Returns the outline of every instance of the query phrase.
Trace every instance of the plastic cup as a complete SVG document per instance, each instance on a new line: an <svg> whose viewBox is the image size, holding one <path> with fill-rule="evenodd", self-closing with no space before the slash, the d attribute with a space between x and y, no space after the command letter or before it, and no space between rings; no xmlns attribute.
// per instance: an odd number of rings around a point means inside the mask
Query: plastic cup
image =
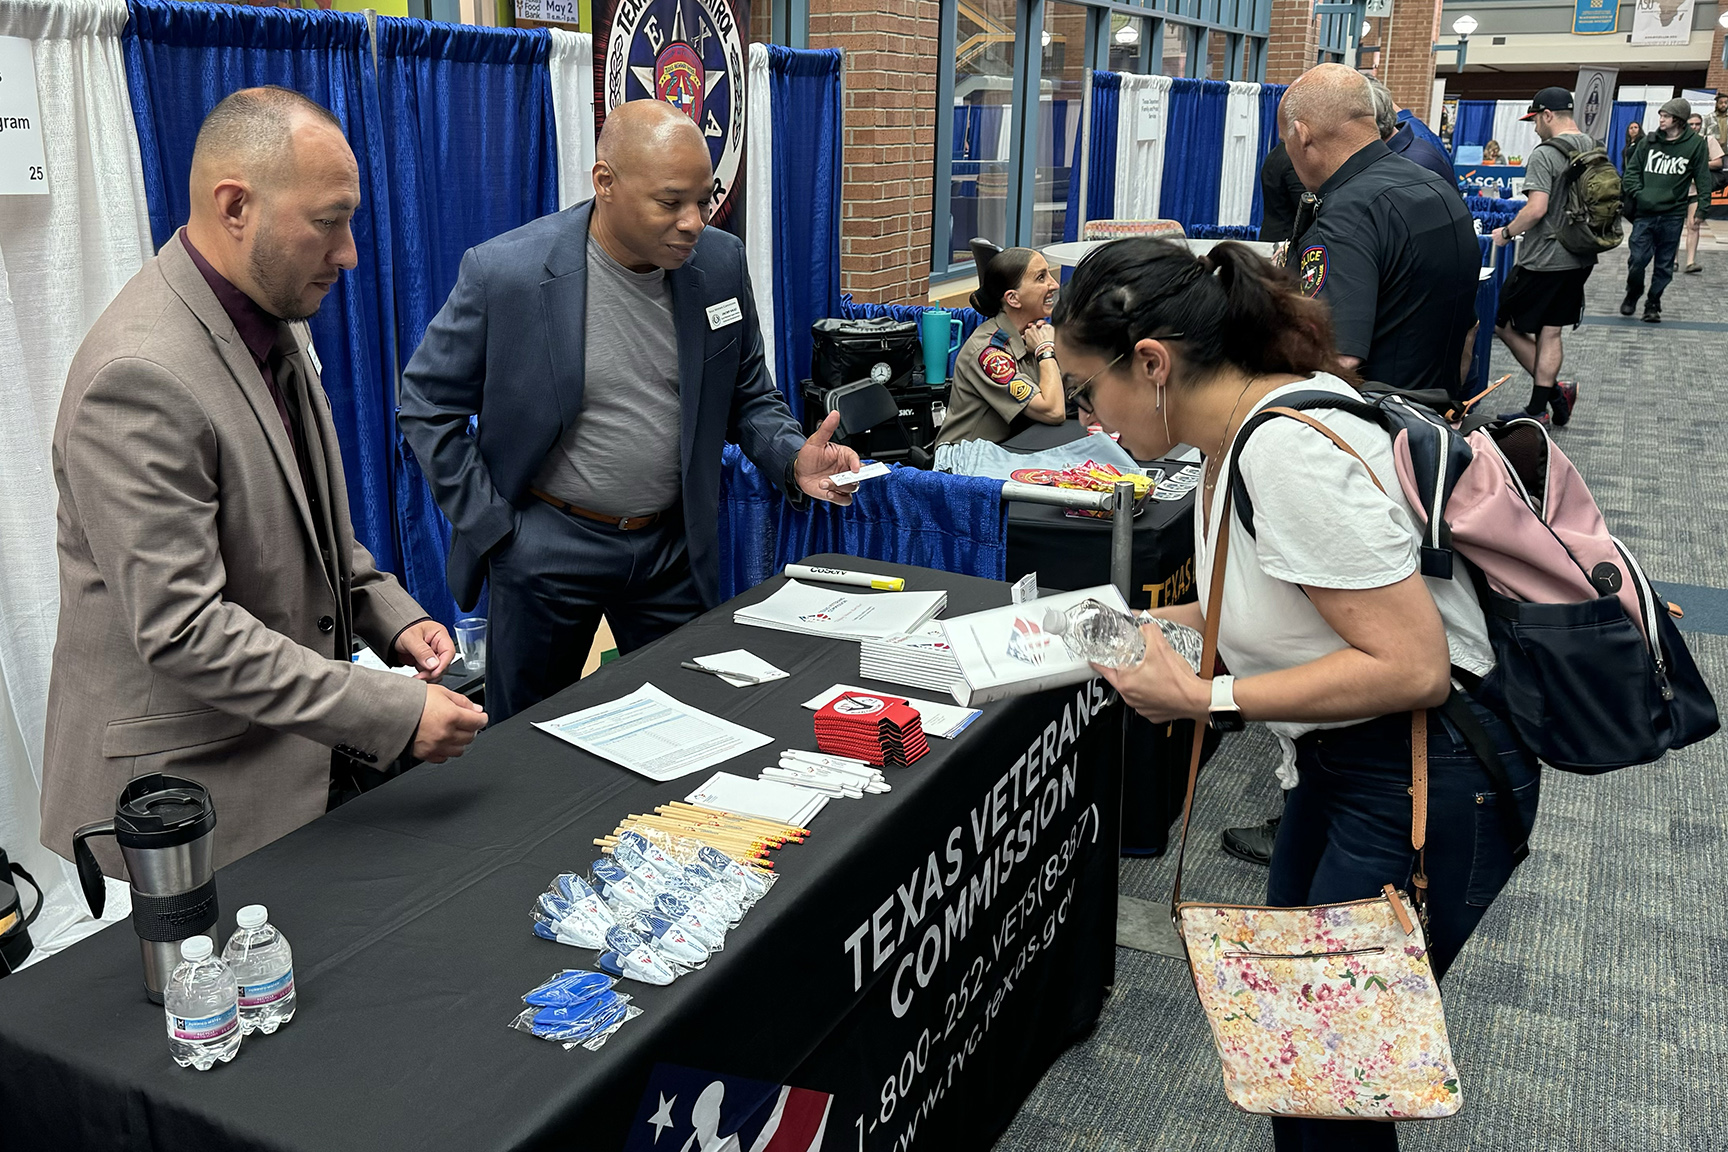
<svg viewBox="0 0 1728 1152"><path fill-rule="evenodd" d="M456 641L465 666L472 673L484 672L486 661L487 620L483 617L470 616L459 618L456 623Z"/></svg>

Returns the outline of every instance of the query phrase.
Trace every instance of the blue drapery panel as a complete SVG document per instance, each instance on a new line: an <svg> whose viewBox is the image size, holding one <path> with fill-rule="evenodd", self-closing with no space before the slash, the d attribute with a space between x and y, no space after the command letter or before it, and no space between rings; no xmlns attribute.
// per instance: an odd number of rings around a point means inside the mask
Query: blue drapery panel
<svg viewBox="0 0 1728 1152"><path fill-rule="evenodd" d="M129 90L138 132L153 238L159 248L189 216L189 166L197 130L212 107L235 90L269 83L296 90L331 110L343 128L358 163L362 204L352 223L359 266L343 274L309 323L340 444L355 534L384 570L403 572L391 509L390 464L394 450L394 371L390 355L392 198L382 164L381 119L365 18L359 14L135 0L123 38Z"/></svg>
<svg viewBox="0 0 1728 1152"><path fill-rule="evenodd" d="M1467 209L1476 220L1480 222L1481 233L1485 235L1509 223L1526 204L1524 199L1503 199L1480 196L1469 196L1464 198Z"/></svg>
<svg viewBox="0 0 1728 1152"><path fill-rule="evenodd" d="M1186 227L1217 224L1223 155L1223 137L1229 90L1228 82L1181 78L1172 80L1166 134L1167 139L1159 216L1180 222Z"/></svg>
<svg viewBox="0 0 1728 1152"><path fill-rule="evenodd" d="M929 306L907 305L888 305L856 302L850 294L844 294L841 299L841 307L838 316L845 319L865 319L888 318L901 322L917 322L922 313L929 310ZM960 319L962 326L962 344L986 318L970 307L949 310L952 316ZM959 355L957 350L949 356L949 373L951 378L955 358Z"/></svg>
<svg viewBox="0 0 1728 1152"><path fill-rule="evenodd" d="M1263 222L1263 190L1258 177L1268 154L1277 144L1280 138L1277 118L1279 105L1288 85L1262 85L1259 101L1259 136L1257 147L1251 223L1257 228Z"/></svg>
<svg viewBox="0 0 1728 1152"><path fill-rule="evenodd" d="M1093 76L1091 131L1092 144L1088 159L1087 220L1113 220L1115 211L1116 155L1120 91L1120 75L1107 71L1096 71Z"/></svg>
<svg viewBox="0 0 1728 1152"><path fill-rule="evenodd" d="M842 53L837 49L802 51L768 45L773 123L774 285L777 335L774 377L796 418L802 418L803 399L800 382L810 374L812 349L811 326L816 319L840 314L840 219L842 124ZM770 291L770 286L755 285L755 292Z"/></svg>
<svg viewBox="0 0 1728 1152"><path fill-rule="evenodd" d="M1640 122L1641 128L1646 108L1645 103L1632 101L1615 101L1612 106L1608 137L1606 147L1617 169L1624 173L1623 152L1627 129L1632 122Z"/></svg>
<svg viewBox="0 0 1728 1152"><path fill-rule="evenodd" d="M890 475L862 486L848 509L820 501L803 511L795 511L734 444L724 448L720 513L721 566L720 595L724 600L756 585L788 564L816 552L838 552L856 557L925 566L990 579L1003 579L1006 571L1006 509L1000 497L1002 481L929 472L894 465Z"/></svg>
<svg viewBox="0 0 1728 1152"><path fill-rule="evenodd" d="M1476 337L1469 376L1465 391L1466 395L1473 395L1489 381L1489 370L1499 296L1514 264L1512 245L1495 252L1490 236L1484 235L1478 238L1483 266L1493 261L1494 274L1479 286L1477 308L1479 326ZM1499 410L1511 410L1516 404L1501 398ZM1484 231L1492 230L1485 224Z"/></svg>
<svg viewBox="0 0 1728 1152"><path fill-rule="evenodd" d="M1453 150L1464 146L1484 145L1492 138L1496 102L1491 100L1459 100L1457 107L1453 136Z"/></svg>
<svg viewBox="0 0 1728 1152"><path fill-rule="evenodd" d="M377 20L378 80L384 122L383 145L394 208L395 331L398 367L405 366L457 279L461 258L468 248L557 209L556 144L548 66L550 38L545 30L497 29L382 17ZM429 613L449 624L457 612L444 578L450 527L434 501L408 445L398 435L391 469L405 585Z"/></svg>

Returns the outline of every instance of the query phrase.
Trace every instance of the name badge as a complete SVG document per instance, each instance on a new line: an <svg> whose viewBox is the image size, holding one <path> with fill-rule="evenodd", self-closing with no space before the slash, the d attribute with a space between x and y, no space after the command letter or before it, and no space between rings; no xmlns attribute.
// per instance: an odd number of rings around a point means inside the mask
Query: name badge
<svg viewBox="0 0 1728 1152"><path fill-rule="evenodd" d="M305 350L307 358L315 372L319 375L320 379L322 375L322 367L321 362L310 339L308 339Z"/></svg>
<svg viewBox="0 0 1728 1152"><path fill-rule="evenodd" d="M739 322L742 318L742 311L738 298L734 297L708 307L706 311L711 331Z"/></svg>

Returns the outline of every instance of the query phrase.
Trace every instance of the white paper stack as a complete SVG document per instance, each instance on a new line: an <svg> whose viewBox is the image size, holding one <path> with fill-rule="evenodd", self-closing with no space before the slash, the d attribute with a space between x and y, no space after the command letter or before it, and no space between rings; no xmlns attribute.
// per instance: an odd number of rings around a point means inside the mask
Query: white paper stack
<svg viewBox="0 0 1728 1152"><path fill-rule="evenodd" d="M910 633L860 642L860 675L866 678L917 687L946 694L955 681L962 678L961 670L939 624L930 623Z"/></svg>
<svg viewBox="0 0 1728 1152"><path fill-rule="evenodd" d="M775 821L803 828L826 804L829 797L794 785L770 780L751 779L724 772L717 772L686 798L687 803L737 814Z"/></svg>
<svg viewBox="0 0 1728 1152"><path fill-rule="evenodd" d="M1096 675L1087 661L1074 655L1060 637L1043 629L1047 613L1062 613L1087 599L1096 599L1126 614L1128 609L1118 590L1110 584L1071 592L1048 594L1035 601L975 613L942 622L942 629L951 646L960 674L948 687L955 700L966 707L1086 681Z"/></svg>
<svg viewBox="0 0 1728 1152"><path fill-rule="evenodd" d="M946 605L945 591L907 592L844 592L788 580L776 592L760 603L736 610L733 617L736 623L834 639L856 640L879 639L917 630L935 617Z"/></svg>

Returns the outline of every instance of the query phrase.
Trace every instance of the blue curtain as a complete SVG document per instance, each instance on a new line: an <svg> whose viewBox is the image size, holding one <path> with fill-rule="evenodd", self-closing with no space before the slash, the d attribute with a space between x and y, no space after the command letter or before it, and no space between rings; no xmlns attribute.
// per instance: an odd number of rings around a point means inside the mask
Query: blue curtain
<svg viewBox="0 0 1728 1152"><path fill-rule="evenodd" d="M557 209L556 146L548 66L550 38L545 30L497 29L382 17L377 20L378 80L385 127L383 135L395 216L395 337L399 366L405 366L455 283L462 256L469 248ZM405 586L430 614L450 624L457 611L444 579L450 531L405 440L397 436L392 474Z"/></svg>
<svg viewBox="0 0 1728 1152"><path fill-rule="evenodd" d="M1491 100L1460 100L1457 105L1453 136L1453 150L1463 146L1484 145L1492 138L1496 102Z"/></svg>
<svg viewBox="0 0 1728 1152"><path fill-rule="evenodd" d="M210 109L230 92L270 83L298 91L331 110L343 127L358 164L363 205L352 221L359 266L343 275L310 323L339 439L356 536L384 570L403 572L392 513L390 474L396 436L393 422L395 375L391 354L392 196L381 158L382 124L365 18L358 14L143 0L135 0L123 38L129 91L138 132L153 238L159 248L189 216L189 164L197 131Z"/></svg>
<svg viewBox="0 0 1728 1152"><path fill-rule="evenodd" d="M1617 101L1612 104L1608 139L1605 143L1608 151L1617 169L1624 175L1623 149L1627 130L1631 123L1638 122L1642 125L1646 107L1644 103L1631 101Z"/></svg>
<svg viewBox="0 0 1728 1152"><path fill-rule="evenodd" d="M1169 99L1166 152L1161 197L1160 216L1178 221L1186 227L1216 224L1221 183L1223 136L1229 89L1228 82L1180 78L1172 81Z"/></svg>
<svg viewBox="0 0 1728 1152"><path fill-rule="evenodd" d="M891 474L861 487L850 508L819 502L801 512L794 511L734 444L724 448L719 528L722 547L720 596L726 599L763 581L786 564L813 553L831 551L872 559L924 566L991 579L1003 579L1006 571L1006 511L1001 499L1001 481L892 466Z"/></svg>
<svg viewBox="0 0 1728 1152"><path fill-rule="evenodd" d="M1499 296L1513 266L1513 250L1510 245L1495 252L1490 236L1484 235L1478 238L1483 266L1493 262L1494 274L1479 285L1477 304L1478 327L1469 376L1465 390L1466 395L1473 395L1488 382L1490 363ZM1502 410L1508 410L1515 405L1501 400ZM1484 231L1491 230L1485 223Z"/></svg>
<svg viewBox="0 0 1728 1152"><path fill-rule="evenodd" d="M809 376L812 352L811 324L817 319L840 314L840 220L842 125L842 53L837 49L803 51L768 45L773 124L774 296L777 334L775 378L795 417L801 418L803 403L800 381Z"/></svg>
<svg viewBox="0 0 1728 1152"><path fill-rule="evenodd" d="M1113 220L1115 211L1116 153L1120 91L1120 75L1107 71L1096 71L1093 76L1091 131L1092 144L1088 164L1087 220Z"/></svg>
<svg viewBox="0 0 1728 1152"><path fill-rule="evenodd" d="M1259 131L1255 167L1256 174L1251 213L1251 222L1257 229L1263 220L1263 191L1258 175L1264 164L1266 157L1279 141L1278 122L1278 106L1288 86L1265 84L1261 88L1259 110Z"/></svg>
<svg viewBox="0 0 1728 1152"><path fill-rule="evenodd" d="M1526 204L1525 199L1501 199L1474 195L1465 197L1466 208L1481 225L1481 232L1485 235L1494 229L1509 223Z"/></svg>

